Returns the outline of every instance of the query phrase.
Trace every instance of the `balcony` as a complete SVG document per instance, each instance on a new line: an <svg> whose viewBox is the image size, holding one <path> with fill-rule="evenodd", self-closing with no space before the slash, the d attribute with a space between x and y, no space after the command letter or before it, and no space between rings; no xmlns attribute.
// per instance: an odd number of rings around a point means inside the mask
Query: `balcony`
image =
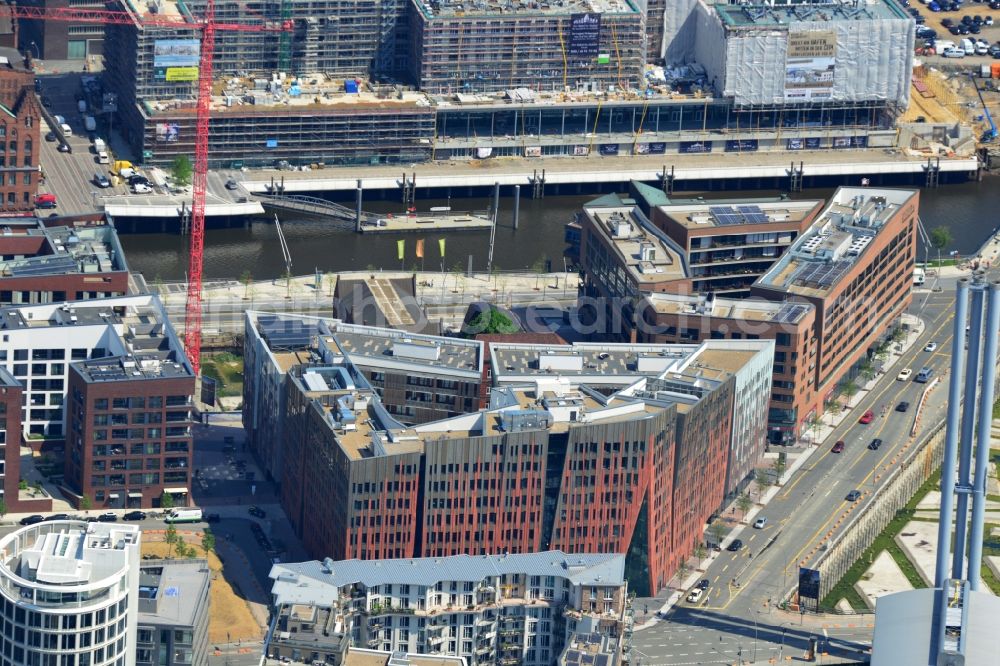
<svg viewBox="0 0 1000 666"><path fill-rule="evenodd" d="M443 637L439 635L435 635L437 636L431 636L427 638L428 643L433 644L439 644L443 642Z"/></svg>

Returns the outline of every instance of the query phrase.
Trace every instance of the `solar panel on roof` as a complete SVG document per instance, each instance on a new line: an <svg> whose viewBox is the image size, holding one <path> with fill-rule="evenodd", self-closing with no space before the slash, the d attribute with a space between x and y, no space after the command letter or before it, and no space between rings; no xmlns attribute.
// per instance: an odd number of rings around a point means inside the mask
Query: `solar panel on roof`
<svg viewBox="0 0 1000 666"><path fill-rule="evenodd" d="M581 656L581 663L585 665L589 665L594 663L594 656L589 654L585 654Z"/></svg>
<svg viewBox="0 0 1000 666"><path fill-rule="evenodd" d="M596 656L596 666L608 666L609 660L609 656L604 654L600 654Z"/></svg>
<svg viewBox="0 0 1000 666"><path fill-rule="evenodd" d="M568 664L575 664L579 663L580 653L576 650L567 650L565 657L565 662Z"/></svg>

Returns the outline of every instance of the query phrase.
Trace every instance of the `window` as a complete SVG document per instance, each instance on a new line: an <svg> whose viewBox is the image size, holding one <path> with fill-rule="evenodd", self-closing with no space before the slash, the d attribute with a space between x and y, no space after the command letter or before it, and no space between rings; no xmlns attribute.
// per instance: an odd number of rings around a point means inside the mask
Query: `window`
<svg viewBox="0 0 1000 666"><path fill-rule="evenodd" d="M87 40L69 40L67 43L67 59L85 59L87 54Z"/></svg>

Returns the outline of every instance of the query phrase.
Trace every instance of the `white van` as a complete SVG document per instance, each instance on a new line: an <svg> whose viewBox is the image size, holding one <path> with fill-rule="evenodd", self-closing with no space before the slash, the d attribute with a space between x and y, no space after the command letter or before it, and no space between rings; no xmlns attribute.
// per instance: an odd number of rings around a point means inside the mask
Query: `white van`
<svg viewBox="0 0 1000 666"><path fill-rule="evenodd" d="M961 47L967 55L975 55L976 50L974 42L970 39L964 37L961 41Z"/></svg>
<svg viewBox="0 0 1000 666"><path fill-rule="evenodd" d="M956 44L950 40L936 40L934 46L935 52L939 55L943 54L946 49L952 48L956 48Z"/></svg>
<svg viewBox="0 0 1000 666"><path fill-rule="evenodd" d="M186 523L201 522L203 517L201 508L177 508L172 510L163 520L167 523Z"/></svg>
<svg viewBox="0 0 1000 666"><path fill-rule="evenodd" d="M64 136L67 137L74 136L71 128L67 123L63 123L59 126Z"/></svg>

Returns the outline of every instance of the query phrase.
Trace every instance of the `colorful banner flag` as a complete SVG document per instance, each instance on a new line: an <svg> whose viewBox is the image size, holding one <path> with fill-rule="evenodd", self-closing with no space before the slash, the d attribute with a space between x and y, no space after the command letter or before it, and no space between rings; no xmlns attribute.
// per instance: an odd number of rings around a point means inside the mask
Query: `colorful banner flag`
<svg viewBox="0 0 1000 666"><path fill-rule="evenodd" d="M403 261L405 252L405 241L406 240L402 239L397 241L397 248L398 260Z"/></svg>
<svg viewBox="0 0 1000 666"><path fill-rule="evenodd" d="M445 238L441 238L438 242L439 242L439 249L441 258L445 258L445 250L446 240Z"/></svg>
<svg viewBox="0 0 1000 666"><path fill-rule="evenodd" d="M424 239L417 239L416 242L416 246L415 250L417 258L424 258Z"/></svg>

